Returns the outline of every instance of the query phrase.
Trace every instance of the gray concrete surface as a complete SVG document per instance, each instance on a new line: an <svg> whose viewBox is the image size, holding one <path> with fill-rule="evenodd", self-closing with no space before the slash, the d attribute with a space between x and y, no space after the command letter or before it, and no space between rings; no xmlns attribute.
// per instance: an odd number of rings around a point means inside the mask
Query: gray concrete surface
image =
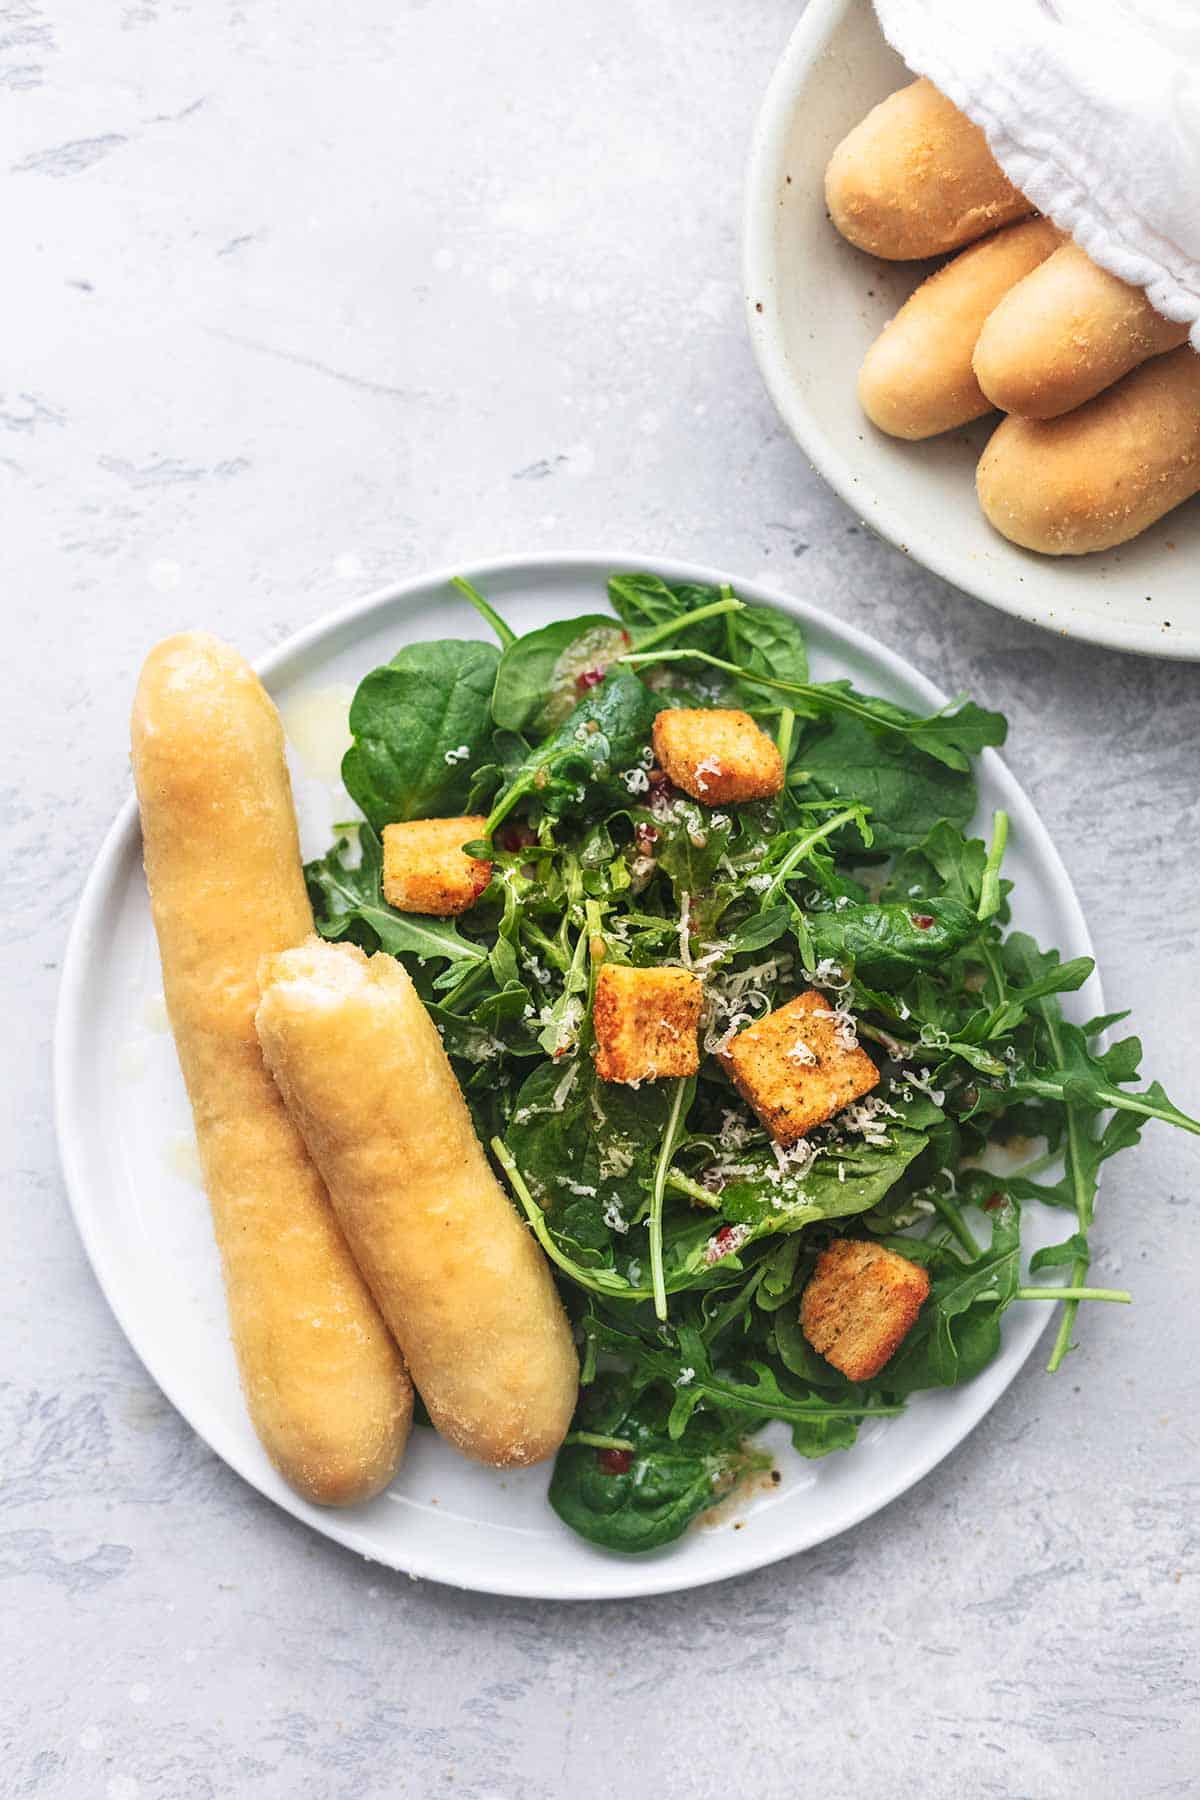
<svg viewBox="0 0 1200 1800"><path fill-rule="evenodd" d="M260 1502L176 1418L133 1358L94 1284L64 1204L49 1110L51 1013L64 938L84 874L127 783L125 718L136 667L155 636L202 622L253 652L382 580L476 553L617 544L766 573L902 649L935 678L1011 714L1010 760L1059 840L1097 939L1112 1005L1134 1004L1152 1068L1183 1103L1199 1103L1195 853L1200 782L1195 669L1124 658L1039 634L950 590L868 535L804 464L761 393L740 320L737 245L741 167L756 103L797 12L795 0L558 0L125 0L8 0L0 9L6 320L0 429L6 640L0 1554L0 1791L50 1800L455 1795L467 1800L849 1796L1180 1796L1197 1792L1196 1143L1156 1127L1106 1185L1100 1264L1137 1290L1134 1310L1098 1309L1059 1379L1029 1367L971 1441L907 1498L827 1548L722 1587L643 1603L560 1608L463 1596L369 1569Z"/></svg>

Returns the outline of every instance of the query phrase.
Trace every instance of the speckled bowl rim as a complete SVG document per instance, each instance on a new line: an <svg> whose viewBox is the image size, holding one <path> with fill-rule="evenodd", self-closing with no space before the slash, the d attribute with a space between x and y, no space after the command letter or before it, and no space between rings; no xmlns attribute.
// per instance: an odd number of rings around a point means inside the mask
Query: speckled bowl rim
<svg viewBox="0 0 1200 1800"><path fill-rule="evenodd" d="M104 942L105 910L120 866L136 849L139 833L136 800L131 796L118 811L89 873L67 941L56 1010L54 1045L55 1126L69 1201L84 1248L105 1297L135 1352L169 1401L203 1440L252 1487L321 1534L372 1561L380 1561L378 1544L357 1525L353 1511L320 1510L294 1495L265 1459L255 1462L230 1442L222 1418L181 1395L167 1357L120 1304L96 1216L83 1127L77 1124L81 1062L88 1057L86 1009L82 1005L89 962ZM894 1479L863 1483L862 1497L831 1527L806 1536L801 1512L794 1540L761 1547L747 1534L726 1533L726 1555L698 1571L666 1550L641 1561L604 1552L580 1541L579 1579L549 1584L529 1565L517 1572L500 1556L482 1578L418 1556L387 1564L413 1577L505 1596L554 1599L624 1599L674 1592L742 1575L813 1547L862 1522L912 1487L957 1447L993 1406L1023 1367L1056 1309L1048 1304L1018 1343L1009 1338L993 1365L955 1395L953 1413L930 1423L922 1453ZM705 566L656 555L592 552L545 552L469 562L386 586L305 626L256 660L255 667L267 685L296 671L331 643L352 641L357 629L389 608L402 607L460 574L484 589L495 579L560 570L578 578L632 568L651 570L670 580L716 585L727 582L744 595L790 612L821 637L869 659L885 679L922 697L933 708L946 704L946 696L907 661L866 633L780 590ZM1034 806L995 750L987 749L978 764L1026 840L1067 927L1060 947L1066 956L1094 955L1086 922L1065 867ZM1104 1010L1098 974L1087 984L1088 1007L1097 1015Z"/></svg>
<svg viewBox="0 0 1200 1800"><path fill-rule="evenodd" d="M1167 637L1158 626L1068 605L1046 606L1036 600L1038 568L1047 560L996 538L995 549L1000 559L993 571L964 556L945 549L937 528L938 495L930 484L928 505L907 514L879 495L829 437L815 409L805 399L791 369L785 336L773 305L761 303L777 289L775 239L785 149L795 108L813 67L846 14L868 0L810 0L770 78L755 123L744 183L742 230L742 267L746 321L753 353L770 398L788 430L818 473L870 529L952 586L1012 616L1050 632L1116 650L1167 660L1200 661L1200 630L1194 625L1179 626ZM1136 541L1104 554L1136 554Z"/></svg>

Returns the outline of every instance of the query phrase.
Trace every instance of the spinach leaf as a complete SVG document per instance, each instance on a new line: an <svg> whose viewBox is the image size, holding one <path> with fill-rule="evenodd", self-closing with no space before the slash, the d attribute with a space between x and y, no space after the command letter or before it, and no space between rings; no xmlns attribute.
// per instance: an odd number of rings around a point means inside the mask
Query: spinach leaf
<svg viewBox="0 0 1200 1800"><path fill-rule="evenodd" d="M860 800L869 810L878 850L887 853L906 850L929 839L941 821L959 834L969 825L977 806L977 791L972 775L932 759L902 739L882 737L857 717L839 717L804 734L795 755L794 768L802 772L806 783L800 791L831 800ZM981 843L978 859L980 875L986 852Z"/></svg>
<svg viewBox="0 0 1200 1800"><path fill-rule="evenodd" d="M802 684L808 681L809 673L807 651L802 629L798 621L790 615L767 606L749 605L729 617L727 628L732 658L752 674L760 674Z"/></svg>
<svg viewBox="0 0 1200 1800"><path fill-rule="evenodd" d="M723 595L719 588L687 583L669 583L652 574L631 573L611 576L608 585L609 600L618 616L635 637L681 622L688 614L718 604ZM718 615L688 629L688 644L697 650L716 652L725 644L725 620Z"/></svg>
<svg viewBox="0 0 1200 1800"><path fill-rule="evenodd" d="M378 832L388 823L461 813L466 804L474 766L485 759L491 736L490 703L500 654L493 645L472 641L440 640L406 646L387 664L369 673L358 686L349 712L354 741L343 760L342 775L346 789Z"/></svg>
<svg viewBox="0 0 1200 1800"><path fill-rule="evenodd" d="M562 723L577 702L576 682L588 671L602 671L629 646L629 637L609 616L596 614L558 621L529 633L509 645L500 659L492 701L492 716L498 727L539 738Z"/></svg>
<svg viewBox="0 0 1200 1800"><path fill-rule="evenodd" d="M592 1444L568 1441L556 1458L548 1495L551 1506L567 1525L586 1540L627 1555L649 1552L677 1539L697 1515L712 1506L747 1461L740 1442L751 1421L714 1413L694 1417L683 1440L671 1439L665 1426L670 1407L661 1388L652 1389L625 1405L627 1391L615 1376L600 1377L594 1398L586 1393L579 1417L584 1430L591 1435L611 1435L630 1446L628 1450L597 1448Z"/></svg>
<svg viewBox="0 0 1200 1800"><path fill-rule="evenodd" d="M635 771L644 775L644 757L654 720L661 708L649 689L630 671L617 667L596 687L588 692L554 734L529 753L502 791L484 830L485 837L522 801L535 800L547 816L584 818L628 798Z"/></svg>
<svg viewBox="0 0 1200 1800"><path fill-rule="evenodd" d="M856 976L870 984L890 987L901 986L917 972L936 968L977 936L979 923L968 907L949 897L897 904L848 906L840 910L808 914L805 921L817 958L833 960L852 968Z"/></svg>

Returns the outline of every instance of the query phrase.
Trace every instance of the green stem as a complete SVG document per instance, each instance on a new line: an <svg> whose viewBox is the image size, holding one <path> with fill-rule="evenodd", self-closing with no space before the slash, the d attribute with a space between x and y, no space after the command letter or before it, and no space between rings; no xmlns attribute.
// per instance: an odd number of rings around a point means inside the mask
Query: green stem
<svg viewBox="0 0 1200 1800"><path fill-rule="evenodd" d="M982 923L998 912L1001 902L999 872L1007 842L1009 827L1009 819L1006 812L999 810L994 815L992 841L983 873L977 916Z"/></svg>
<svg viewBox="0 0 1200 1800"><path fill-rule="evenodd" d="M636 638L631 655L643 655L652 647L690 629L695 625L711 618L744 610L744 603L731 594L679 617L667 620ZM630 659L623 656L622 661Z"/></svg>
<svg viewBox="0 0 1200 1800"><path fill-rule="evenodd" d="M507 648L517 641L517 635L499 616L480 592L463 577L454 577L452 583L467 599L475 609L493 629L503 648Z"/></svg>
<svg viewBox="0 0 1200 1800"><path fill-rule="evenodd" d="M961 1209L952 1197L930 1188L929 1197L957 1240L973 1260L978 1258L981 1253L979 1246L966 1223Z"/></svg>
<svg viewBox="0 0 1200 1800"><path fill-rule="evenodd" d="M489 816L480 834L481 839L490 839L499 825L515 807L531 790L531 784L527 781L518 780L500 799Z"/></svg>
<svg viewBox="0 0 1200 1800"><path fill-rule="evenodd" d="M719 1196L677 1169L671 1169L667 1177L666 1185L674 1191L684 1194L695 1203L709 1209L718 1210L720 1206Z"/></svg>
<svg viewBox="0 0 1200 1800"><path fill-rule="evenodd" d="M632 1452L636 1447L632 1440L599 1434L581 1430L569 1432L563 1440L564 1445L581 1445L599 1449Z"/></svg>
<svg viewBox="0 0 1200 1800"><path fill-rule="evenodd" d="M515 1162L502 1139L497 1136L492 1139L490 1146L493 1154L502 1167L536 1237L548 1257L580 1286L605 1296L625 1300L644 1300L653 1297L649 1288L635 1288L614 1271L584 1267L566 1255L559 1247L550 1231L543 1210L533 1198Z"/></svg>
<svg viewBox="0 0 1200 1800"><path fill-rule="evenodd" d="M1081 1301L1103 1301L1130 1304L1133 1296L1127 1291L1075 1285L1073 1279L1071 1285L1059 1287L1039 1287L1017 1288L1015 1298L1022 1300L1039 1300L1066 1301L1073 1307Z"/></svg>
<svg viewBox="0 0 1200 1800"><path fill-rule="evenodd" d="M794 869L817 844L826 839L842 826L860 816L862 808L855 806L841 811L812 831L789 851L774 874L771 884L762 895L759 906L759 911L764 911L775 898Z"/></svg>
<svg viewBox="0 0 1200 1800"><path fill-rule="evenodd" d="M666 1182L674 1149L685 1091L689 1084L686 1078L678 1078L676 1082L656 1167L651 1197L648 1224L649 1251L655 1314L663 1322L667 1317L667 1299L663 1262L663 1218Z"/></svg>
<svg viewBox="0 0 1200 1800"><path fill-rule="evenodd" d="M1064 1102L1067 1134L1067 1154L1079 1228L1085 1235L1091 1223L1093 1202L1080 1157L1081 1144L1086 1134L1084 1122L1077 1106ZM1069 1351L1071 1335L1079 1301L1067 1299L1047 1367L1047 1372L1056 1373ZM1039 1009L1050 1040L1056 1064L1061 1064L1062 1056L1061 1038L1054 1003L1043 1003ZM1077 1258L1071 1268L1070 1286L1076 1287L1086 1280L1089 1264L1088 1259Z"/></svg>
<svg viewBox="0 0 1200 1800"><path fill-rule="evenodd" d="M789 762L796 716L792 709L786 707L781 709L776 738L776 742L782 758L785 768Z"/></svg>

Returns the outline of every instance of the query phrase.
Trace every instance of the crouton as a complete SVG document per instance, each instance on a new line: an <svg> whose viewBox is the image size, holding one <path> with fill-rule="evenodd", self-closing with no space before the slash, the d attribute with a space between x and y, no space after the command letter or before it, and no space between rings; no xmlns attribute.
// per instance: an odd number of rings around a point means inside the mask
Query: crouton
<svg viewBox="0 0 1200 1800"><path fill-rule="evenodd" d="M624 1083L693 1075L700 1065L697 1035L703 995L701 980L684 970L675 968L637 968L605 962L597 975L593 1012L596 1041L596 1072L602 1081Z"/></svg>
<svg viewBox="0 0 1200 1800"><path fill-rule="evenodd" d="M931 1285L927 1271L895 1252L873 1242L840 1237L819 1255L815 1272L802 1293L799 1324L809 1344L848 1379L859 1382L873 1379L892 1357L915 1322Z"/></svg>
<svg viewBox="0 0 1200 1800"><path fill-rule="evenodd" d="M656 759L673 784L710 807L765 798L777 794L784 785L784 763L779 749L746 712L729 709L673 709L658 713L651 732Z"/></svg>
<svg viewBox="0 0 1200 1800"><path fill-rule="evenodd" d="M852 1035L826 995L810 989L735 1036L720 1056L732 1081L777 1144L790 1145L878 1085L879 1071L857 1043L845 1041Z"/></svg>
<svg viewBox="0 0 1200 1800"><path fill-rule="evenodd" d="M383 831L383 893L389 904L402 911L443 916L460 914L475 904L490 882L492 863L464 855L462 845L480 837L487 821L481 815L388 824Z"/></svg>

